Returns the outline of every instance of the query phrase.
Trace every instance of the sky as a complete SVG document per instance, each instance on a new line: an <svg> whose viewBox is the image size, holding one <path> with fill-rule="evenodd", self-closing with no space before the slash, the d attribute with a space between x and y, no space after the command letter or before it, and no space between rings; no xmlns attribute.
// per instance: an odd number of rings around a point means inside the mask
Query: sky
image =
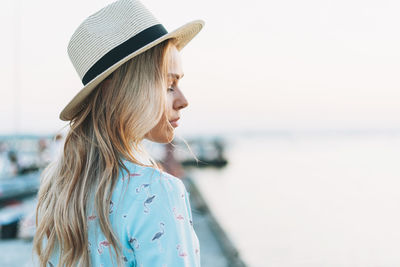
<svg viewBox="0 0 400 267"><path fill-rule="evenodd" d="M320 0L242 1L142 0L145 5L169 31L195 19L203 19L206 23L204 29L181 51L185 75L181 82L181 86L189 103L189 107L182 111L181 123L177 131L182 134L269 130L274 129L351 129L357 128L380 129L400 129L400 30L399 1L339 0ZM0 91L0 134L27 133L54 133L68 124L57 119L61 110L83 86L69 59L66 50L70 37L79 24L87 17L112 1L99 0L93 1L3 0L0 12L0 22L3 26L0 47L0 75L2 83Z"/></svg>

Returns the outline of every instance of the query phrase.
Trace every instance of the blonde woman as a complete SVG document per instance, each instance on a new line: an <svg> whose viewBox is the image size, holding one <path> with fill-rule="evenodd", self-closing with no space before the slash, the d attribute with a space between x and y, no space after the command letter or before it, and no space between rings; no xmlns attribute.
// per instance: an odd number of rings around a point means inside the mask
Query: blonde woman
<svg viewBox="0 0 400 267"><path fill-rule="evenodd" d="M62 120L70 121L70 130L66 138L62 156L45 170L42 177L37 210L37 229L34 241L34 249L39 256L40 266L200 266L200 252L199 243L193 225L188 193L179 179L160 170L154 160L147 156L141 145L144 138L159 143L171 142L182 110L188 103L179 86L183 73L179 51L203 28L203 21L193 21L169 33L138 0L120 0L109 5L87 18L73 34L68 47L69 56L81 79L84 86L59 115Z"/></svg>

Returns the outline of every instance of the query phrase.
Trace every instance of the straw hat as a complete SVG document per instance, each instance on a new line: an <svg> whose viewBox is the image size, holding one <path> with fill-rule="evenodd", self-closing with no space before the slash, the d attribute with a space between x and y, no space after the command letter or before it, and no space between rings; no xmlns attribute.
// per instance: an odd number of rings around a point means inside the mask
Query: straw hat
<svg viewBox="0 0 400 267"><path fill-rule="evenodd" d="M176 39L176 45L179 51L202 29L205 21L199 20L190 22L169 33L147 9L137 0L119 0L107 6L85 19L75 31L70 40L68 47L68 54L84 86L75 96L62 111L59 119L67 121L72 119L76 114L82 110L85 105L85 100L97 85L120 66L130 59L167 39Z"/></svg>

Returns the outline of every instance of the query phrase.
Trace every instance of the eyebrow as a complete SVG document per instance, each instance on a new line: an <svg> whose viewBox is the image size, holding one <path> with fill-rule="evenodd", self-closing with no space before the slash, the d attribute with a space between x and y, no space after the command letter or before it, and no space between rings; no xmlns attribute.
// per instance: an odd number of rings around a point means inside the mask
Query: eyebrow
<svg viewBox="0 0 400 267"><path fill-rule="evenodd" d="M168 73L168 76L171 77L172 77L178 80L182 78L184 75L185 74L180 75L175 73Z"/></svg>

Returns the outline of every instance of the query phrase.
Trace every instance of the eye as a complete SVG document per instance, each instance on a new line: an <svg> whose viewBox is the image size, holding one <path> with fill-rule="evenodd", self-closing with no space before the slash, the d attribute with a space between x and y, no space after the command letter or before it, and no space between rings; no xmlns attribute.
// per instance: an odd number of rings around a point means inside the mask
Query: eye
<svg viewBox="0 0 400 267"><path fill-rule="evenodd" d="M169 93L170 92L173 92L175 89L175 83L173 83L169 85L167 89Z"/></svg>

